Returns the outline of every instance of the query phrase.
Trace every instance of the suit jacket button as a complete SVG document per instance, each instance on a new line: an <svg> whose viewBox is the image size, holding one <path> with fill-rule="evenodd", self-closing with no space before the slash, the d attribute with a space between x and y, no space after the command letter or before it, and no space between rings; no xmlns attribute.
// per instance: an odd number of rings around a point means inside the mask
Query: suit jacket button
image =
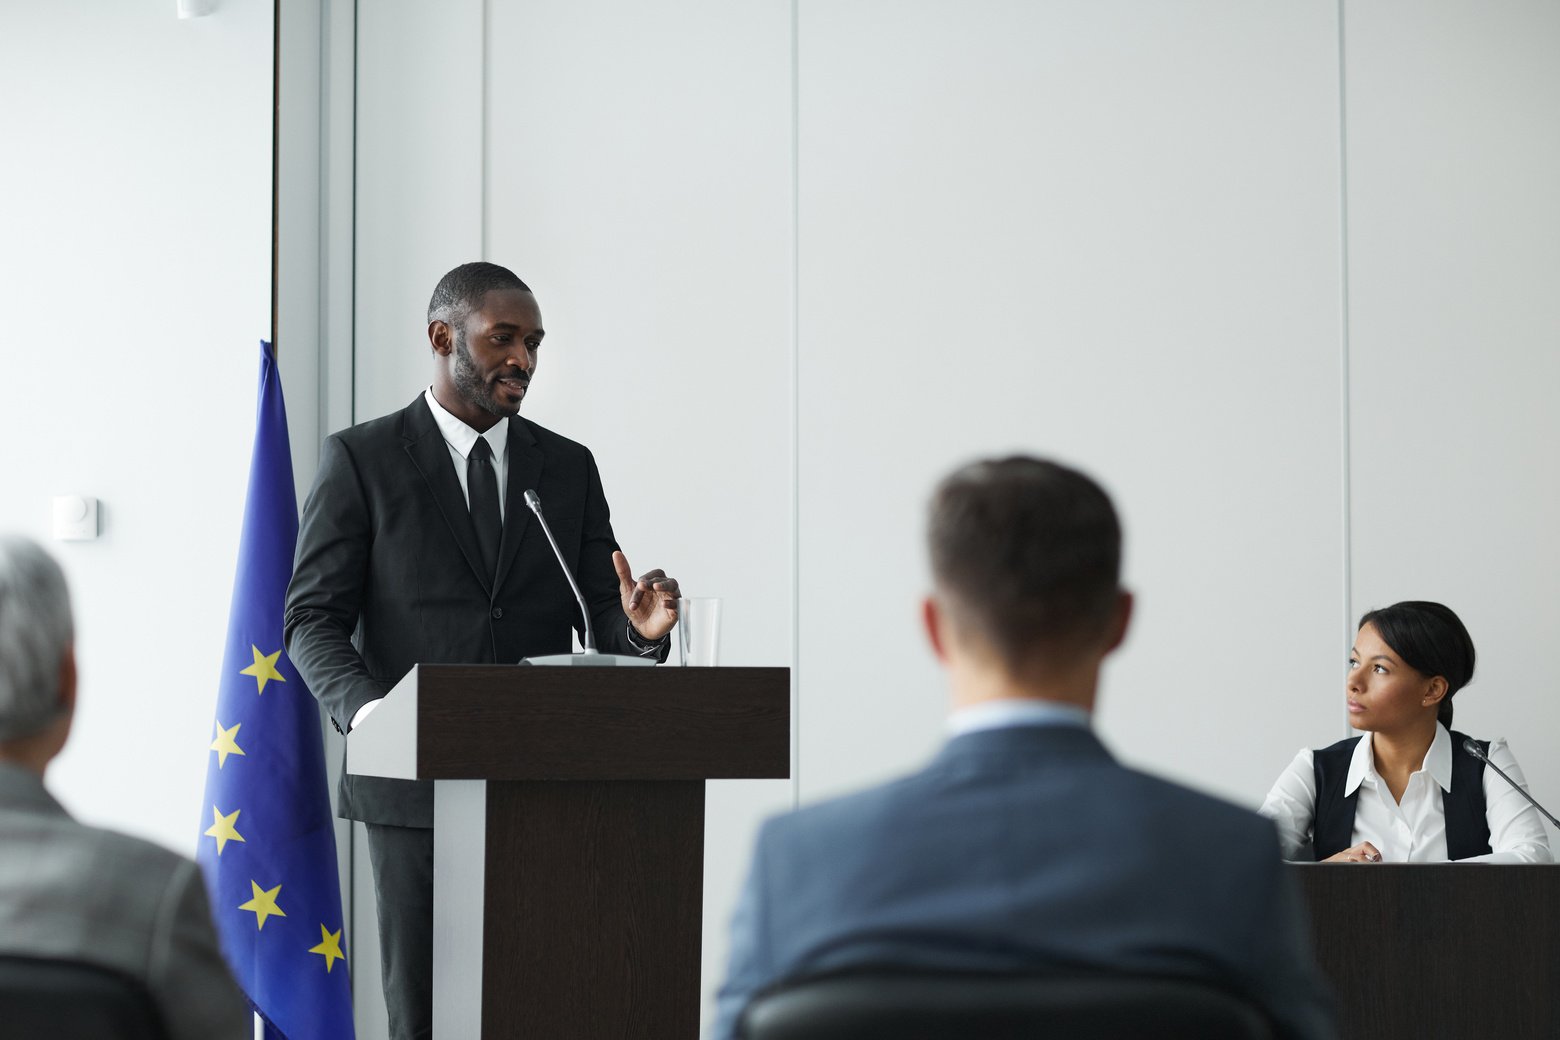
<svg viewBox="0 0 1560 1040"><path fill-rule="evenodd" d="M496 620L502 619L504 612L502 607L494 606L491 610L491 617Z"/></svg>

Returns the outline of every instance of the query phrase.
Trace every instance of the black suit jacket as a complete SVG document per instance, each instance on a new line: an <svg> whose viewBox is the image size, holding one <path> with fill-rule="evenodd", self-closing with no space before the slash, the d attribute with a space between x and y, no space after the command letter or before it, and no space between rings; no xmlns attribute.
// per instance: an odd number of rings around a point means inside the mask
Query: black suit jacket
<svg viewBox="0 0 1560 1040"><path fill-rule="evenodd" d="M535 488L561 549L577 577L591 612L598 645L603 652L639 653L629 642L611 555L617 548L597 467L589 449L517 416L509 421L505 517L496 577L484 575L475 531L444 438L421 395L408 408L332 435L325 442L316 481L304 507L285 613L286 653L341 732L364 704L381 697L416 663L494 663L571 650L570 631L582 629L574 598L540 527L523 501L523 491ZM429 828L433 823L432 783L342 775L339 815L367 822Z"/></svg>

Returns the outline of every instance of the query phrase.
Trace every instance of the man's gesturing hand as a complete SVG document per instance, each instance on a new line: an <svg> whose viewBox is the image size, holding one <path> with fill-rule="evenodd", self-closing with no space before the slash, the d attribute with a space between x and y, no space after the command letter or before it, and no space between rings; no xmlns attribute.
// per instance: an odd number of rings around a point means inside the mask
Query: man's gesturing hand
<svg viewBox="0 0 1560 1040"><path fill-rule="evenodd" d="M669 577L659 568L647 572L636 580L623 553L617 550L613 555L614 567L619 578L622 607L629 621L640 636L648 641L659 640L671 630L678 620L677 601L680 592L677 580Z"/></svg>

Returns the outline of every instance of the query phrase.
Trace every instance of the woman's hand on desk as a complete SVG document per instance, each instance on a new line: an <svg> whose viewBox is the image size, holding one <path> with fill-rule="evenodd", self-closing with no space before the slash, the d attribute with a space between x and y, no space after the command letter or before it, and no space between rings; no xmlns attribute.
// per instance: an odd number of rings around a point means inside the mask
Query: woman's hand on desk
<svg viewBox="0 0 1560 1040"><path fill-rule="evenodd" d="M1374 845L1366 841L1328 857L1324 862L1367 863L1377 863L1381 861L1381 855Z"/></svg>

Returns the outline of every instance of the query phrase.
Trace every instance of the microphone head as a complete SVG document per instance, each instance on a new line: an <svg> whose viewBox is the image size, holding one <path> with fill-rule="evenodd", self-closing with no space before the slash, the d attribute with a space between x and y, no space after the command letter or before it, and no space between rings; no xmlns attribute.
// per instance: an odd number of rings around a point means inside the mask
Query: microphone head
<svg viewBox="0 0 1560 1040"><path fill-rule="evenodd" d="M1486 755L1475 740L1471 737L1466 737L1463 742L1463 748L1466 752L1479 759L1485 759Z"/></svg>
<svg viewBox="0 0 1560 1040"><path fill-rule="evenodd" d="M533 489L526 489L523 494L523 498L526 505L534 512L540 512L540 501L538 496Z"/></svg>

